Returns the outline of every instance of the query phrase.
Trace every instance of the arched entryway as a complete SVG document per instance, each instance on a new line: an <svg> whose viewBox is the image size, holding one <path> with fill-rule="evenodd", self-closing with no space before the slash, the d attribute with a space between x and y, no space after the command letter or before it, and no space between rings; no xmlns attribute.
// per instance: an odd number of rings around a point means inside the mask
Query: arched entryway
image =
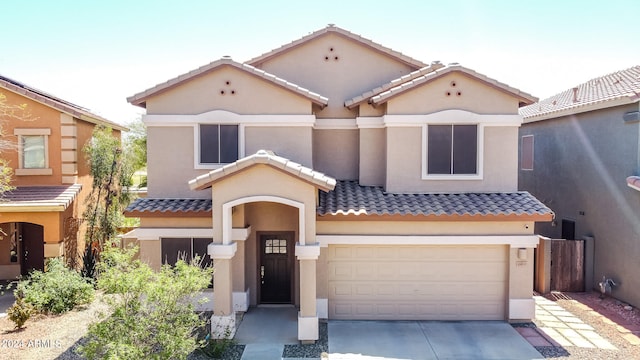
<svg viewBox="0 0 640 360"><path fill-rule="evenodd" d="M0 229L2 230L0 244L0 275L2 278L11 279L21 275L27 275L30 271L37 270L44 270L44 226L26 222L8 222L0 224Z"/></svg>

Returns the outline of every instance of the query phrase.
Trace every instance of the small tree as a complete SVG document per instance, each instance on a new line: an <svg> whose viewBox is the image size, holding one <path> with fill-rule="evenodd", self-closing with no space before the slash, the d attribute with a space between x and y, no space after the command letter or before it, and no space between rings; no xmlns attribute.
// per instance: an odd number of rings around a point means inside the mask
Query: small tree
<svg viewBox="0 0 640 360"><path fill-rule="evenodd" d="M200 290L207 288L212 275L212 268L200 268L197 263L188 264L179 260L174 267L165 264L159 272L154 271L146 264L133 259L137 249L133 248L125 250L115 247L108 247L103 251L98 268L98 287L106 292L115 295L107 298L113 311L112 315L104 321L90 325L86 343L80 349L81 354L89 359L135 359L173 359L184 358L198 347L197 329L204 326L204 322L194 310L194 302Z"/></svg>
<svg viewBox="0 0 640 360"><path fill-rule="evenodd" d="M109 243L117 234L117 230L123 221L122 212L131 200L129 192L123 190L130 185L133 174L132 156L128 153L129 147L122 147L120 139L113 135L112 129L104 126L97 126L94 130L92 139L83 149L90 167L90 173L92 177L92 189L85 201L87 205L83 218L87 225L86 238L86 246L83 258L83 276L93 277L94 273L93 268L97 254L102 248L104 244Z"/></svg>

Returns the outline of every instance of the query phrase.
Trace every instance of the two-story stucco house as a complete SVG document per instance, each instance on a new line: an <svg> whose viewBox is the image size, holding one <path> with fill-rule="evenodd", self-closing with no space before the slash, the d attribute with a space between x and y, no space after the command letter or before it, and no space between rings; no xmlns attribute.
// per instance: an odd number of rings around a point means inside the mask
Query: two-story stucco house
<svg viewBox="0 0 640 360"><path fill-rule="evenodd" d="M4 138L16 145L2 152L0 156L9 162L14 174L12 184L16 188L4 194L0 202L0 279L14 279L18 276L27 274L32 269L43 270L45 258L63 256L75 256L82 251L84 242L80 224L86 195L91 191L91 180L88 167L81 150L85 143L89 140L96 125L110 126L118 137L126 128L92 113L81 107L9 78L0 76L0 90L7 108L26 104L25 112L17 111L11 116L10 111L0 114Z"/></svg>
<svg viewBox="0 0 640 360"><path fill-rule="evenodd" d="M176 260L176 251L210 256L214 264L214 323L234 327L235 313L260 304L283 303L298 306L298 338L304 342L318 339L318 319L471 319L504 320L532 319L534 312L532 293L533 249L538 242L533 223L552 220L552 212L527 192L517 192L519 106L537 101L530 95L457 64L424 63L333 25L242 63L225 57L128 98L131 103L147 109L143 120L148 130L148 198L138 200L127 209L127 215L141 217L141 226L124 237L139 244L141 258L155 266Z"/></svg>
<svg viewBox="0 0 640 360"><path fill-rule="evenodd" d="M521 141L520 188L529 191L554 210L558 221L539 224L536 229L542 235L554 238L586 239L594 251L586 251L585 280L587 290L597 287L603 276L613 279L618 285L613 288L613 296L640 307L640 186L640 66L635 66L590 80L537 103L521 108L524 122L520 130Z"/></svg>

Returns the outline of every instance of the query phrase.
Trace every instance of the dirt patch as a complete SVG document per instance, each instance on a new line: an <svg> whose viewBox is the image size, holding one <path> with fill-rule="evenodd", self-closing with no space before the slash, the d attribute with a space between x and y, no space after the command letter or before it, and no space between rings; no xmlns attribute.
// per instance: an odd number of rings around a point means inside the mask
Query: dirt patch
<svg viewBox="0 0 640 360"><path fill-rule="evenodd" d="M86 334L89 324L105 317L109 308L103 301L102 296L97 295L96 300L91 304L61 315L38 315L28 320L24 329L14 330L14 324L6 317L0 318L0 351L3 359L55 359L72 347Z"/></svg>

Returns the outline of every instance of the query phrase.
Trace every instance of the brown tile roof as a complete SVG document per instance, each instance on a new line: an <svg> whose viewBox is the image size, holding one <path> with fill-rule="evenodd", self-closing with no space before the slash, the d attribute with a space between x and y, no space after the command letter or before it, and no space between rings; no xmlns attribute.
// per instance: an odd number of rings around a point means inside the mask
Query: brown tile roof
<svg viewBox="0 0 640 360"><path fill-rule="evenodd" d="M105 125L117 130L124 131L129 130L125 127L90 112L89 110L67 101L7 77L0 75L0 88L4 88L8 90L65 113L82 120L101 125Z"/></svg>
<svg viewBox="0 0 640 360"><path fill-rule="evenodd" d="M139 216L148 216L161 214L165 215L190 214L198 213L211 214L212 208L212 199L175 199L153 198L137 198L126 208L124 212L126 216L134 217Z"/></svg>
<svg viewBox="0 0 640 360"><path fill-rule="evenodd" d="M285 89L307 98L314 103L325 107L328 103L328 98L292 83L259 69L247 64L238 63L230 58L226 57L212 62L199 68L155 86L151 88L127 98L127 101L134 105L146 107L146 101L149 97L183 83L193 78L213 70L222 66L231 66L267 81Z"/></svg>
<svg viewBox="0 0 640 360"><path fill-rule="evenodd" d="M525 122L529 122L589 111L619 105L640 102L640 65L623 70L619 71L596 78L531 105L521 108L520 112Z"/></svg>
<svg viewBox="0 0 640 360"><path fill-rule="evenodd" d="M344 105L345 106L350 109L365 101L367 101L371 98L397 86L423 76L444 67L440 62L436 61L427 66L396 79L389 82L358 96L346 101Z"/></svg>
<svg viewBox="0 0 640 360"><path fill-rule="evenodd" d="M440 67L434 71L430 71L402 83L398 83L402 78L392 81L400 84L370 98L369 102L375 105L384 103L390 99L409 90L434 80L446 74L453 72L460 72L466 74L500 90L519 98L522 104L530 104L538 100L536 97L493 79L488 77L473 70L464 67L456 63L453 63L443 67Z"/></svg>
<svg viewBox="0 0 640 360"><path fill-rule="evenodd" d="M280 54L305 43L311 40L322 36L328 33L334 33L356 41L364 45L398 60L416 69L420 69L428 65L427 64L396 51L358 35L336 26L333 24L329 24L328 26L312 33L297 40L291 42L247 61L246 63L254 66L258 66L263 62Z"/></svg>
<svg viewBox="0 0 640 360"><path fill-rule="evenodd" d="M509 216L543 218L551 219L554 213L534 197L527 192L485 193L445 193L405 194L387 193L382 186L360 186L357 181L338 181L334 190L327 193L320 193L319 204L317 214L321 216L336 215L377 215L448 216L476 217L499 216Z"/></svg>
<svg viewBox="0 0 640 360"><path fill-rule="evenodd" d="M79 184L65 186L31 186L17 187L11 191L5 192L0 200L0 212L33 212L56 211L65 211L75 199L83 186Z"/></svg>
<svg viewBox="0 0 640 360"><path fill-rule="evenodd" d="M258 164L264 164L269 165L304 180L325 191L332 190L336 184L336 180L324 174L274 154L272 151L260 150L255 154L251 155L203 175L189 181L189 185L192 190L200 190L211 186L212 183L251 166Z"/></svg>

